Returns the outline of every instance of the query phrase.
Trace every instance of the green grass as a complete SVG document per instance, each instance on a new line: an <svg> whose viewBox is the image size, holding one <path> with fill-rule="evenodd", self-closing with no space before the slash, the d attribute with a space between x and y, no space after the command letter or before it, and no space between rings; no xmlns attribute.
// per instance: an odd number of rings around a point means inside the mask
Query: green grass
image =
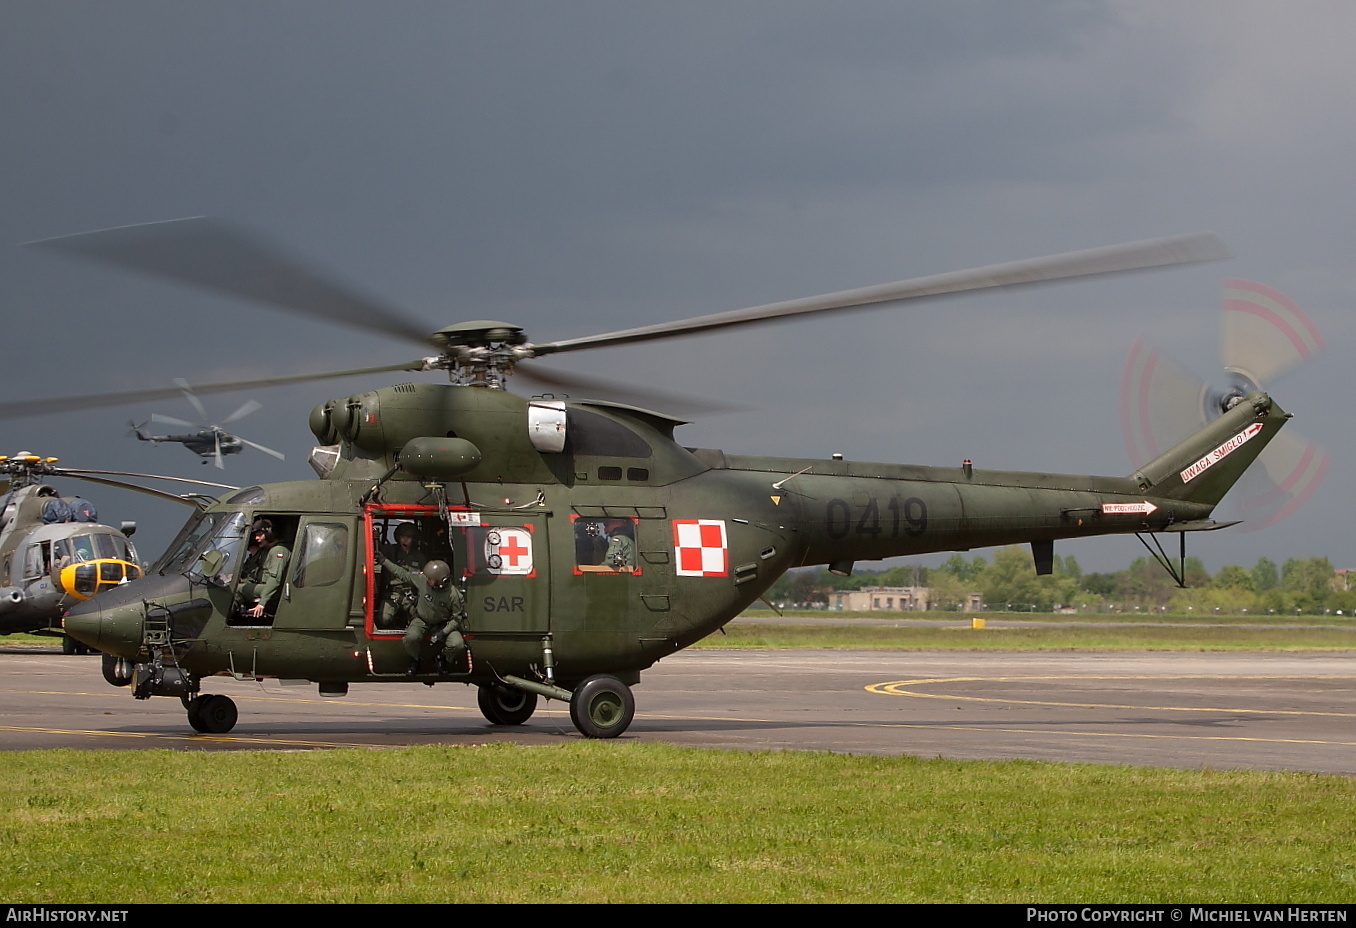
<svg viewBox="0 0 1356 928"><path fill-rule="evenodd" d="M801 753L715 752L629 742L573 742L562 746L424 747L303 753L239 753L58 751L8 753L0 794L0 895L10 903L141 902L781 902L1044 901L1349 902L1356 894L1356 866L1350 855L1350 823L1356 815L1356 792L1348 778L1287 773L1183 771L1018 762L982 763Z"/></svg>
<svg viewBox="0 0 1356 928"><path fill-rule="evenodd" d="M1096 623L1101 624L1132 624L1153 623L1180 626L1232 625L1320 626L1342 627L1356 630L1356 616L1293 614L1176 614L1147 611L1108 613L1083 612L1077 613L1008 612L988 610L977 612L912 612L801 610L785 610L779 615L765 608L750 608L740 618L776 624L782 617L800 619L867 619L879 621L919 621L943 624L968 624L973 616L990 621L1005 621L1034 622L1051 625Z"/></svg>
<svg viewBox="0 0 1356 928"><path fill-rule="evenodd" d="M1056 625L1046 628L1013 628L989 621L983 630L953 624L949 627L927 626L882 627L877 626L787 625L742 622L726 625L725 634L717 633L696 644L698 648L738 648L779 649L802 648L909 650L1046 650L1301 651L1349 650L1356 646L1356 630L1345 628L1257 628L1238 626L1221 628L1181 627L1120 627L1114 624L1083 627Z"/></svg>
<svg viewBox="0 0 1356 928"><path fill-rule="evenodd" d="M12 634L0 636L0 646L11 645L36 645L61 648L63 640L61 636L45 635L35 635L27 633L12 633Z"/></svg>

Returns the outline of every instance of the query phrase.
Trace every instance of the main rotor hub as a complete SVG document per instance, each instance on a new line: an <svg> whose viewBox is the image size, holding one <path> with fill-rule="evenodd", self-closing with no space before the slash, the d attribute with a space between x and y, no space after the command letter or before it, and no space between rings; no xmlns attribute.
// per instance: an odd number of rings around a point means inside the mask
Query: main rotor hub
<svg viewBox="0 0 1356 928"><path fill-rule="evenodd" d="M53 474L58 457L42 457L25 451L12 456L0 455L0 474L8 474L11 488L18 489L39 482L38 477Z"/></svg>
<svg viewBox="0 0 1356 928"><path fill-rule="evenodd" d="M439 356L425 359L425 370L442 369L448 371L451 381L456 384L503 388L516 363L535 356L522 328L513 324L486 320L478 320L451 325L434 332L429 341L444 352Z"/></svg>

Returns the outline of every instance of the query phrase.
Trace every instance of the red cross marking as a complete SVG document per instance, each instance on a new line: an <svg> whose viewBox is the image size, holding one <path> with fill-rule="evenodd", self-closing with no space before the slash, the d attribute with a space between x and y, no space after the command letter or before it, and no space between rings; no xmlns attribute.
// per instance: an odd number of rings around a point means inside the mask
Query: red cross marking
<svg viewBox="0 0 1356 928"><path fill-rule="evenodd" d="M530 554L530 549L521 545L514 534L508 534L506 539L498 548L499 553L507 558L510 567L518 567L518 557Z"/></svg>

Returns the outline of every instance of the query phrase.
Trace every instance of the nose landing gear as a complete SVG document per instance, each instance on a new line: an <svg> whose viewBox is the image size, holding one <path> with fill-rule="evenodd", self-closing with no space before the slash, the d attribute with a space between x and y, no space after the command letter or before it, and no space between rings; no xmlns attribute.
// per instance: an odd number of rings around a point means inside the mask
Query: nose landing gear
<svg viewBox="0 0 1356 928"><path fill-rule="evenodd" d="M192 697L182 697L181 701L186 709L189 723L196 731L206 734L223 734L230 731L236 724L238 717L238 710L233 700L222 694L208 694Z"/></svg>

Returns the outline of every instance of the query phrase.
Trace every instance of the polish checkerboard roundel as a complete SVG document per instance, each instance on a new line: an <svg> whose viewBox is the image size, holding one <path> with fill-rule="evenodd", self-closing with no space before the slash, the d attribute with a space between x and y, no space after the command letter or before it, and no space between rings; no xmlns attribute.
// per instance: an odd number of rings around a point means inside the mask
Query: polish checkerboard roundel
<svg viewBox="0 0 1356 928"><path fill-rule="evenodd" d="M723 577L728 575L728 548L725 520L673 520L677 576Z"/></svg>

